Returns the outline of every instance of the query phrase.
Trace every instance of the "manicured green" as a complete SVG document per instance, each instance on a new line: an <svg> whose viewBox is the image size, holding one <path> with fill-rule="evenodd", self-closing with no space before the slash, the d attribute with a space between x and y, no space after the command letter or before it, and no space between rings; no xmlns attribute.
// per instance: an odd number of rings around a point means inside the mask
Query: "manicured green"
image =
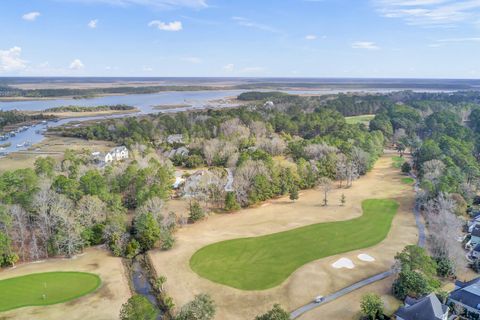
<svg viewBox="0 0 480 320"><path fill-rule="evenodd" d="M367 126L368 126L370 122L376 116L374 115L361 115L357 116L345 117L346 122L349 124L357 124L361 123L366 125Z"/></svg>
<svg viewBox="0 0 480 320"><path fill-rule="evenodd" d="M286 279L297 269L307 263L321 258L372 246L380 242L387 236L394 216L399 206L396 201L387 199L369 199L362 202L363 216L351 220L316 224L287 231L264 236L231 240L216 243L202 248L193 255L190 261L191 268L201 276L218 283L245 290L262 290L274 287L282 283Z"/></svg>
<svg viewBox="0 0 480 320"><path fill-rule="evenodd" d="M0 281L0 312L12 309L28 306L35 306L50 305L69 301L78 298L96 290L100 286L101 282L99 276L90 273L76 272L48 272L46 273L40 273L6 279Z"/></svg>
<svg viewBox="0 0 480 320"><path fill-rule="evenodd" d="M398 156L394 156L393 158L392 156L393 163L393 167L398 168L396 169L400 169L405 161L406 160L402 157Z"/></svg>
<svg viewBox="0 0 480 320"><path fill-rule="evenodd" d="M402 183L410 185L411 185L416 181L413 178L409 177L405 177L401 179Z"/></svg>

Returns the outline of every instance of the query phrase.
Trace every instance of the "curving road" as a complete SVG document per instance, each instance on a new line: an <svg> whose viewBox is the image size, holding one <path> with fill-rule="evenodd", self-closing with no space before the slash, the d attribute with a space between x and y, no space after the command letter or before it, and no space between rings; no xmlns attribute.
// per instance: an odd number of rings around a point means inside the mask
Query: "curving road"
<svg viewBox="0 0 480 320"><path fill-rule="evenodd" d="M291 319L295 319L305 313L352 292L365 286L384 279L389 277L395 273L395 271L392 266L392 269L375 275L360 281L342 289L324 297L323 301L319 303L311 302L291 312L290 317ZM423 222L421 220L420 211L417 204L414 205L413 211L419 235L418 236L418 246L424 247L426 242L425 229ZM414 189L416 194L419 190L419 184L415 175L411 174L409 175L415 179L415 184Z"/></svg>

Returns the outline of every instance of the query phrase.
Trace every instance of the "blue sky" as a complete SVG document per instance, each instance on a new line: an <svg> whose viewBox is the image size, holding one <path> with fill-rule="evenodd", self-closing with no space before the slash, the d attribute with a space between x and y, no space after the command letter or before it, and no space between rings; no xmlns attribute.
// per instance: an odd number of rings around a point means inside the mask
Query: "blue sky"
<svg viewBox="0 0 480 320"><path fill-rule="evenodd" d="M0 76L176 76L295 77L407 77L430 78L480 78L480 0L275 0L1 0L0 5Z"/></svg>

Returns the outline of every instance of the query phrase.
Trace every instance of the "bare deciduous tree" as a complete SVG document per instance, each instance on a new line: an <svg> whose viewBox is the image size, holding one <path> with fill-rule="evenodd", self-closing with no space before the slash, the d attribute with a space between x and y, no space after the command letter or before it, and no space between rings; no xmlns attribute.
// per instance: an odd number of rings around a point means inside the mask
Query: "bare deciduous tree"
<svg viewBox="0 0 480 320"><path fill-rule="evenodd" d="M161 198L157 197L155 197L147 199L143 205L137 208L135 212L137 216L144 214L151 213L159 224L161 224L164 217L162 213L162 210L164 206L164 202Z"/></svg>
<svg viewBox="0 0 480 320"><path fill-rule="evenodd" d="M240 119L236 118L235 118L227 120L220 125L220 134L225 138L238 141L239 140L248 139L250 135L250 129L243 124Z"/></svg>
<svg viewBox="0 0 480 320"><path fill-rule="evenodd" d="M453 261L457 269L465 266L466 262L463 251L461 248L461 244L458 240L462 233L463 222L454 214L456 204L454 200L449 196L441 192L436 198L430 200L424 205L424 209L429 231L429 247L434 257L446 257Z"/></svg>
<svg viewBox="0 0 480 320"><path fill-rule="evenodd" d="M248 193L251 188L253 181L256 176L261 174L268 175L268 170L263 162L259 161L248 160L244 163L237 169L235 173L233 186L237 195L237 199L242 206L248 204Z"/></svg>
<svg viewBox="0 0 480 320"><path fill-rule="evenodd" d="M27 225L28 225L28 215L26 211L19 205L14 205L10 206L9 211L12 220L11 231L12 234L11 237L16 248L22 261L26 260L27 251L28 247L28 239L29 237Z"/></svg>
<svg viewBox="0 0 480 320"><path fill-rule="evenodd" d="M106 204L101 200L97 196L85 195L78 202L76 208L76 219L79 224L85 227L89 227L94 224L99 223L105 221L107 215L107 211Z"/></svg>
<svg viewBox="0 0 480 320"><path fill-rule="evenodd" d="M210 140L206 140L203 145L203 152L206 161L209 166L211 166L216 158L221 159L227 159L233 154L237 151L237 147L232 142L224 140L216 139L212 139Z"/></svg>
<svg viewBox="0 0 480 320"><path fill-rule="evenodd" d="M250 123L249 127L252 134L258 139L266 137L267 133L267 129L264 122L260 121L254 121Z"/></svg>
<svg viewBox="0 0 480 320"><path fill-rule="evenodd" d="M329 154L338 152L338 148L330 146L324 143L320 143L322 144L312 144L305 147L305 153L309 159L315 160L319 160L325 157Z"/></svg>
<svg viewBox="0 0 480 320"><path fill-rule="evenodd" d="M281 137L277 135L274 135L270 138L264 138L257 141L257 144L259 148L273 156L277 156L283 154L286 148L287 148L287 144L285 142Z"/></svg>
<svg viewBox="0 0 480 320"><path fill-rule="evenodd" d="M318 179L318 184L321 188L324 194L323 205L326 206L328 205L328 194L332 189L333 184L331 180L332 179L330 179L326 177L322 177Z"/></svg>

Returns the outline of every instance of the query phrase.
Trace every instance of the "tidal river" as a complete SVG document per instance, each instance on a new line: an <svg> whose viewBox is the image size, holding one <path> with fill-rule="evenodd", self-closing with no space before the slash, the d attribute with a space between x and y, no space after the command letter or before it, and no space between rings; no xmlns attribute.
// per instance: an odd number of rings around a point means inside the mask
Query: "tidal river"
<svg viewBox="0 0 480 320"><path fill-rule="evenodd" d="M228 103L225 99L229 97L235 97L244 91L239 90L221 90L217 91L198 91L166 92L151 94L119 95L97 97L89 99L61 99L43 100L0 102L0 110L39 111L49 108L72 105L79 106L88 106L113 105L123 104L137 107L140 111L138 114L179 112L188 110L201 109L208 107L217 108L231 107L236 105ZM113 115L111 116L85 117L63 119L55 122L53 121L29 127L27 130L20 132L4 141L0 141L0 144L10 143L11 145L0 150L0 155L4 155L16 151L26 150L30 144L38 143L44 139L44 131L49 127L56 127L67 123L126 116L127 115ZM159 110L153 108L159 105L189 105L189 107L176 108Z"/></svg>

